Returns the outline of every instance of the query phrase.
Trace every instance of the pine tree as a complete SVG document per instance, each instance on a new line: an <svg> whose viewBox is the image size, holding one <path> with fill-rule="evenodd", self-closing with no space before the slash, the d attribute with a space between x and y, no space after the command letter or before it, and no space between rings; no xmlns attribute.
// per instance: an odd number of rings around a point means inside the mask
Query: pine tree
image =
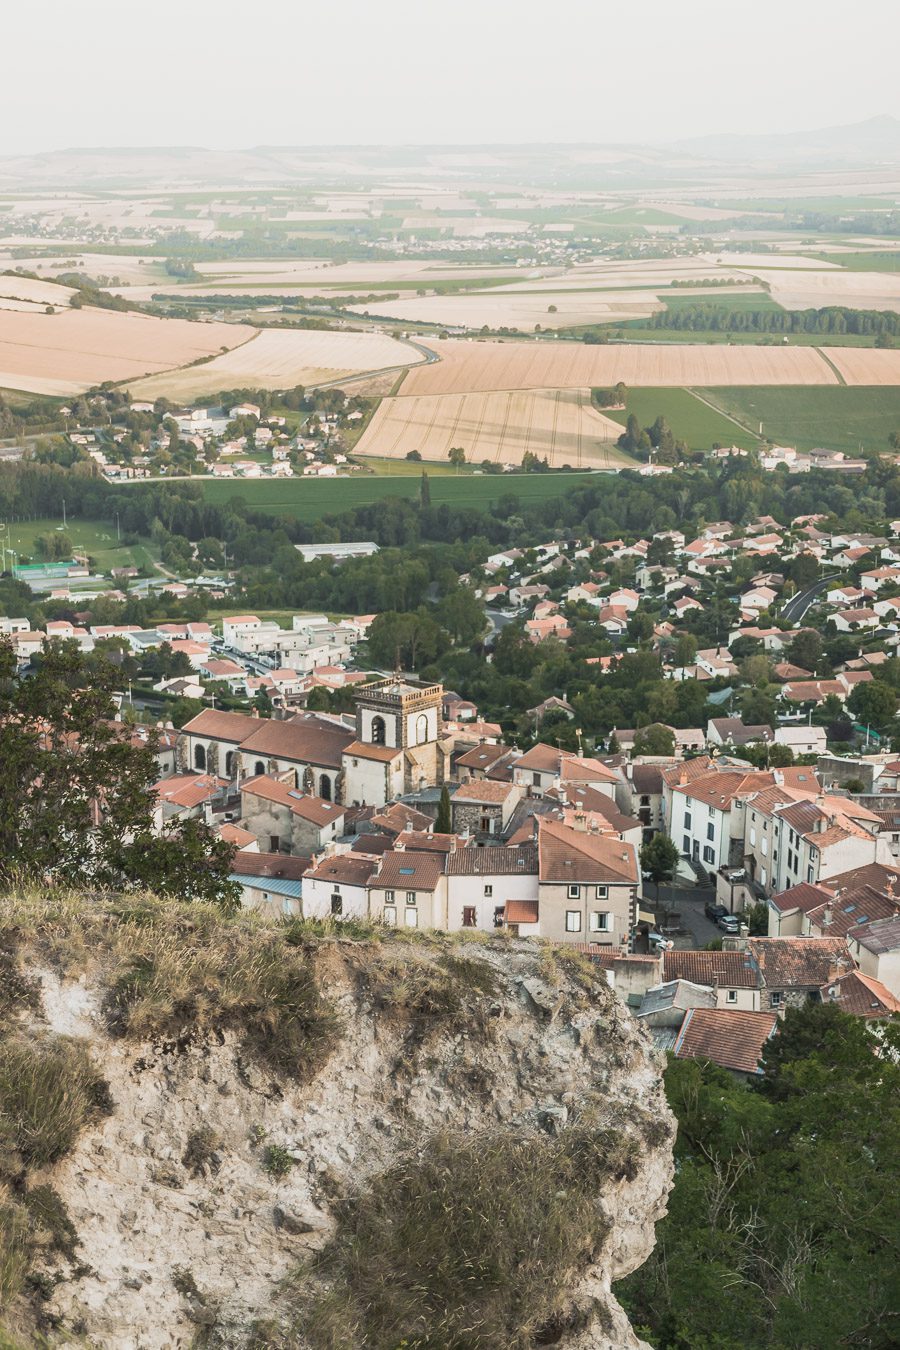
<svg viewBox="0 0 900 1350"><path fill-rule="evenodd" d="M434 828L435 833L450 833L452 826L450 799L448 786L444 784L441 790L439 805Z"/></svg>
<svg viewBox="0 0 900 1350"><path fill-rule="evenodd" d="M420 507L425 510L431 506L430 486L427 473L423 471L421 476L420 487Z"/></svg>

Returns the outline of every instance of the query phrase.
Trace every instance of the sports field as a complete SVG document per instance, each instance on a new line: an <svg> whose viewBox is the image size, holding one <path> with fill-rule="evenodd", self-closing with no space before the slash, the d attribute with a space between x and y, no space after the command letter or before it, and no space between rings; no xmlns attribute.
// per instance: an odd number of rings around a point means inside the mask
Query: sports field
<svg viewBox="0 0 900 1350"><path fill-rule="evenodd" d="M211 481L202 483L205 499L216 504L224 504L234 498L242 498L249 508L312 522L326 515L337 514L361 506L371 505L391 497L418 498L421 477L393 476L389 477L361 476L346 480L242 482ZM511 495L524 505L559 495L580 484L596 480L589 474L504 474L491 475L429 476L431 506L446 505L459 508L488 509L501 498Z"/></svg>
<svg viewBox="0 0 900 1350"><path fill-rule="evenodd" d="M117 567L153 565L153 561L145 544L127 546L117 541L115 523L68 518L64 532L71 538L75 551L84 550L95 561L98 571L105 572ZM0 513L0 545L15 550L18 561L27 556L38 562L42 560L36 551L35 542L38 536L62 530L61 518L42 518L24 521L7 521ZM12 561L7 554L7 566Z"/></svg>
<svg viewBox="0 0 900 1350"><path fill-rule="evenodd" d="M862 448L888 451L888 435L900 429L900 387L832 387L814 389L805 387L769 388L704 388L697 392L724 412L738 419L751 431L757 431L761 421L764 435L779 444L794 446L802 451L820 447L853 453ZM867 356L881 354L866 351Z"/></svg>

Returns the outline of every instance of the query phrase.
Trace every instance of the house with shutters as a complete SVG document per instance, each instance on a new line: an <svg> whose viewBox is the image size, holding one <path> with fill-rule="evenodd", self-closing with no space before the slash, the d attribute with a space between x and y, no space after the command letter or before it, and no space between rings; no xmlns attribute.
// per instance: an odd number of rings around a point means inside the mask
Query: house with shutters
<svg viewBox="0 0 900 1350"><path fill-rule="evenodd" d="M448 854L445 865L447 896L447 927L450 931L474 929L490 932L515 924L524 936L530 921L538 929L538 871L537 848L531 843L516 847L494 846L458 848Z"/></svg>
<svg viewBox="0 0 900 1350"><path fill-rule="evenodd" d="M253 833L269 851L309 856L320 852L344 832L344 808L338 804L305 792L278 778L263 775L246 780L240 785L242 826Z"/></svg>
<svg viewBox="0 0 900 1350"><path fill-rule="evenodd" d="M574 827L547 816L538 818L538 890L540 935L555 941L593 943L627 949L638 918L638 894L640 875L636 848L615 835L591 830L584 819Z"/></svg>

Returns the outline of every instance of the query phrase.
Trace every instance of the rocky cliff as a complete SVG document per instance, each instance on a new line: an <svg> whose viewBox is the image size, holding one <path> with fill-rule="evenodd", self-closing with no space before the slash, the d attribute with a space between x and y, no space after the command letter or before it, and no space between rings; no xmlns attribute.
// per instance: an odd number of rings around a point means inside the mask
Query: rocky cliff
<svg viewBox="0 0 900 1350"><path fill-rule="evenodd" d="M542 1345L615 1350L639 1346L610 1286L647 1259L670 1186L672 1121L662 1094L659 1059L597 970L573 954L505 937L486 941L275 926L147 900L76 902L33 898L5 901L0 916L0 1325L15 1346L82 1342L109 1350L149 1350L192 1345L394 1350L397 1345L501 1350Z"/></svg>

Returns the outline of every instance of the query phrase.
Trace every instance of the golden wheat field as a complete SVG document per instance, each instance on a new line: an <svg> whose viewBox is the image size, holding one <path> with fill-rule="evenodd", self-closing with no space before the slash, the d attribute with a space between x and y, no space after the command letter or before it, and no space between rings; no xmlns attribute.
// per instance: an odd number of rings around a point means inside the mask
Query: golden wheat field
<svg viewBox="0 0 900 1350"><path fill-rule="evenodd" d="M0 386L40 394L71 396L105 381L124 381L190 363L247 340L253 330L243 326L158 318L137 314L87 308L61 310L54 314L0 310Z"/></svg>
<svg viewBox="0 0 900 1350"><path fill-rule="evenodd" d="M632 462L614 447L623 427L592 408L589 389L544 389L523 391L463 393L383 399L355 451L384 458L402 458L415 449L425 460L446 462L451 447L462 447L469 462L489 461L520 465L526 451L548 459L552 467L608 468Z"/></svg>
<svg viewBox="0 0 900 1350"><path fill-rule="evenodd" d="M900 386L900 350L843 347L828 349L828 356L839 371L846 384L858 386Z"/></svg>
<svg viewBox="0 0 900 1350"><path fill-rule="evenodd" d="M578 388L613 385L620 380L632 387L734 386L739 385L824 385L838 383L836 374L813 347L664 344L592 346L574 342L511 342L430 340L426 344L440 356L440 362L411 370L403 383L403 396L428 395L516 389Z"/></svg>
<svg viewBox="0 0 900 1350"><path fill-rule="evenodd" d="M352 373L408 366L424 359L417 350L388 336L374 333L348 333L299 329L265 329L257 332L252 340L204 364L138 381L130 386L132 394L142 398L169 397L173 399L185 399L207 395L223 389L244 387L274 389L333 381Z"/></svg>

